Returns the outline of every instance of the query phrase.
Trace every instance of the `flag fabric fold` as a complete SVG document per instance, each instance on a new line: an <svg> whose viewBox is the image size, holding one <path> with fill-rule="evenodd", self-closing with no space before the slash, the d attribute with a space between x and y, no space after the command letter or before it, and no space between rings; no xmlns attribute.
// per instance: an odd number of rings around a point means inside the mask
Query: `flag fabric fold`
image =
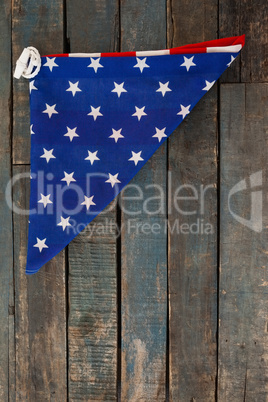
<svg viewBox="0 0 268 402"><path fill-rule="evenodd" d="M191 111L195 105L215 83L220 76L238 55L244 44L244 36L240 36L160 51L143 52L78 54L67 54L43 56L39 73L30 81L31 149L31 184L27 263L26 274L36 273L43 265L57 254L118 195L154 153Z"/></svg>

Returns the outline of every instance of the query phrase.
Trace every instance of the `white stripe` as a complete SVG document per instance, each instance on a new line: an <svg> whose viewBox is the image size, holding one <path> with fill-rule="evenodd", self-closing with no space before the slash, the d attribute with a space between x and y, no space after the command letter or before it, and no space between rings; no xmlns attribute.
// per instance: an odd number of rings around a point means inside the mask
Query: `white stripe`
<svg viewBox="0 0 268 402"><path fill-rule="evenodd" d="M236 53L240 51L242 47L242 45L240 44L236 45L235 45L223 47L207 47L207 53Z"/></svg>
<svg viewBox="0 0 268 402"><path fill-rule="evenodd" d="M101 53L71 53L70 52L69 57L99 57L97 58L101 57Z"/></svg>
<svg viewBox="0 0 268 402"><path fill-rule="evenodd" d="M206 50L207 53L236 53L240 51L243 45L239 44L237 45L228 46L224 47L223 46L215 47L207 47ZM169 55L171 50L167 49L163 49L165 50L144 51L137 51L136 54L137 57L150 56L165 55ZM101 53L70 53L69 56L70 57L101 57Z"/></svg>
<svg viewBox="0 0 268 402"><path fill-rule="evenodd" d="M136 56L140 57L143 56L149 56L164 55L168 55L170 54L170 50L169 49L165 49L165 50L146 51L138 51L136 52Z"/></svg>

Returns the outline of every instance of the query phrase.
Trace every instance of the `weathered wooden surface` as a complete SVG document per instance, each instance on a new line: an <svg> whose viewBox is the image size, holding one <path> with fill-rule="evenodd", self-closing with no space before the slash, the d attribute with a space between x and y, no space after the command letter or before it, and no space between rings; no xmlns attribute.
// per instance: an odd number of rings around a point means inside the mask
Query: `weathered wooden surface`
<svg viewBox="0 0 268 402"><path fill-rule="evenodd" d="M268 32L268 23L267 2L264 0L255 1L251 0L242 1L238 0L219 0L219 33L220 37L225 37L246 34L246 45L241 53L238 60L233 64L231 69L223 75L223 82L267 82L268 72L268 50L267 46Z"/></svg>
<svg viewBox="0 0 268 402"><path fill-rule="evenodd" d="M68 332L69 354L69 396L72 401L80 400L95 401L112 401L117 400L117 343L118 339L117 294L117 210L116 203L112 203L69 245L69 311ZM67 34L71 52L87 52L114 51L119 50L118 33L119 27L118 12L118 1L109 1L101 2L97 1L67 1Z"/></svg>
<svg viewBox="0 0 268 402"><path fill-rule="evenodd" d="M25 276L27 231L28 216L16 213L14 217L14 241L15 245L14 254L15 289L15 311L16 315L15 326L16 358L16 401L66 401L66 380L67 376L66 365L66 307L64 257L63 251L54 259L43 267L43 270L32 276ZM14 175L21 175L14 185L14 203L16 208L27 209L29 200L29 168L24 166L16 166L13 170Z"/></svg>
<svg viewBox="0 0 268 402"><path fill-rule="evenodd" d="M65 401L67 396L66 318L65 260L63 251L50 262L36 275L29 277L25 275L28 217L14 212L14 238L15 308L16 383L16 400L54 400ZM63 8L61 2L55 1L36 2L24 1L13 1L12 36L13 65L24 47L30 45L36 46L42 55L54 51L63 52ZM13 79L13 164L26 164L29 162L30 148L29 121L29 82L24 79L17 80ZM15 202L24 208L28 208L29 184L29 178L18 181L13 191ZM24 173L30 169L23 165L19 167L14 167L13 173Z"/></svg>
<svg viewBox="0 0 268 402"><path fill-rule="evenodd" d="M214 402L217 370L217 263L217 87L215 86L200 102L172 136L169 141L169 177L168 181L169 207L169 233L168 250L169 272L169 323L170 339L169 348L170 366L170 400L175 402L201 400ZM171 2L169 8L169 45L176 46L215 38L217 34L217 1L212 0L204 2L187 1L182 4ZM175 200L175 195L178 190L178 197L190 197L186 200Z"/></svg>
<svg viewBox="0 0 268 402"><path fill-rule="evenodd" d="M215 386L217 371L217 340L216 336L217 326L217 203L216 184L217 180L216 157L217 134L216 121L216 87L199 103L181 127L177 136L172 136L170 141L169 156L169 181L170 207L171 211L169 217L169 285L170 319L169 323L170 333L170 401L200 400L213 401L215 394ZM181 190L177 193L181 200L175 201L174 193L181 186ZM189 212L193 214L185 215Z"/></svg>
<svg viewBox="0 0 268 402"><path fill-rule="evenodd" d="M2 0L1 26L0 105L1 127L1 215L0 245L2 266L0 272L0 401L7 401L139 401L268 401L267 372L267 224L267 83L267 20L266 1L208 0L202 2L165 0L79 1L57 1ZM70 50L82 52L158 49L246 33L246 45L239 57L221 79L224 84L211 90L166 144L162 146L132 182L142 187L146 198L160 194L156 190L145 186L155 184L166 190L164 209L156 216L140 215L129 231L127 226L132 216L117 207L99 217L70 244L68 252L60 254L33 276L25 277L25 271L28 217L14 212L13 217L4 200L6 184L12 174L28 172L30 150L28 84L24 79L10 83L11 69L24 46L35 45L42 55ZM255 232L234 218L228 208L228 194L233 186L246 178L247 189L233 194L230 205L233 212L249 220L251 197L263 197L263 232ZM199 192L199 201L186 200L177 202L182 209L199 209L195 216L185 216L171 208L176 187L183 184L192 184ZM212 225L214 232L210 234L176 234L176 217L180 224L196 222L198 218ZM27 207L29 194L29 178L17 182L11 192L16 206ZM132 211L142 208L143 201L121 199L122 207ZM250 175L262 171L262 185L250 188ZM145 224L157 224L161 232L147 234L148 225L134 233L135 229ZM213 185L205 191L204 215L201 210L201 185ZM121 224L122 238L115 239L115 224ZM137 191L132 186L124 196L137 196ZM169 223L169 236L162 230L166 217ZM160 205L156 198L149 206L153 209ZM189 188L182 196L193 196ZM251 179L254 185L259 175Z"/></svg>
<svg viewBox="0 0 268 402"><path fill-rule="evenodd" d="M167 261L165 221L166 217L166 199L165 195L166 183L166 145L163 145L131 182L132 186L138 186L146 199L152 198L146 205L151 214L144 210L144 200L128 201L123 196L121 200L122 210L122 246L121 250L122 294L122 385L121 401L166 401L166 334L167 312ZM142 50L148 48L148 42L152 49L166 48L166 34L165 1L161 0L138 1L124 0L121 5L121 51ZM131 187L124 192L125 197L137 197L137 191L136 187ZM157 234L151 229L156 226L160 228ZM161 210L159 214L152 213L157 210ZM133 215L136 211L140 211L139 215ZM157 182L158 188L151 185ZM162 202L158 197L163 194Z"/></svg>
<svg viewBox="0 0 268 402"><path fill-rule="evenodd" d="M12 40L13 68L24 47L33 46L37 48L41 55L56 53L61 53L63 50L63 23L64 19L63 10L63 2L59 0L44 0L40 1L22 0L14 0L12 3ZM26 164L30 163L30 146L29 123L29 99L28 80L22 78L19 80L13 80L13 108L14 112L13 129L13 163L18 164Z"/></svg>
<svg viewBox="0 0 268 402"><path fill-rule="evenodd" d="M116 268L116 231L115 230L114 210L109 213L105 212L76 238L69 247L69 261L70 265L69 276L69 295L70 305L68 329L69 349L69 392L70 400L105 401L117 401L117 291ZM107 219L111 226L108 228ZM105 233L106 229L110 232Z"/></svg>
<svg viewBox="0 0 268 402"><path fill-rule="evenodd" d="M166 391L165 387L166 379L166 335L167 313L167 288L166 239L165 221L166 205L162 206L163 212L159 215L147 215L144 211L135 216L130 214L143 210L143 201L126 201L124 197L137 197L137 190L133 187L128 189L124 191L122 198L122 207L131 213L122 213L122 263L122 394L122 401L151 400L165 401ZM158 190L145 187L154 181L160 184L163 191L165 184L165 169L162 169L163 158L166 152L166 147L162 147L139 173L137 179L130 182L139 186L146 195L151 198L150 207L151 211L161 209Z"/></svg>
<svg viewBox="0 0 268 402"><path fill-rule="evenodd" d="M1 123L0 132L0 167L1 171L0 192L0 251L1 257L0 280L0 400L7 401L9 394L9 326L11 331L14 318L13 279L13 255L12 250L13 246L12 231L12 213L5 203L5 192L7 184L11 177L11 149L10 145L11 125L11 89L10 85L11 63L10 47L11 45L11 9L9 1L1 1L1 7L0 24L1 28L0 43L0 56L1 60L0 67L0 119ZM11 342L10 347L11 359L14 354L14 350ZM11 190L7 194L11 199Z"/></svg>
<svg viewBox="0 0 268 402"><path fill-rule="evenodd" d="M201 2L197 2L194 0L187 0L182 2L178 2L174 0L167 0L168 40L168 46L171 47L181 46L187 44L202 42L203 41L216 39L217 35L218 7L218 2L215 0L208 0Z"/></svg>
<svg viewBox="0 0 268 402"><path fill-rule="evenodd" d="M267 292L268 280L267 267L267 215L268 209L265 200L267 192L267 171L266 167L268 158L268 84L226 84L221 87L221 200L220 241L220 279L219 318L220 322L219 333L219 378L218 401L234 401L268 401L268 385L267 381L268 365L268 347L267 314L268 309ZM248 222L252 218L251 226L247 227L244 223L239 222L230 214L230 210ZM242 180L246 187L238 189L231 197L231 189ZM230 209L228 207L228 200L230 196Z"/></svg>

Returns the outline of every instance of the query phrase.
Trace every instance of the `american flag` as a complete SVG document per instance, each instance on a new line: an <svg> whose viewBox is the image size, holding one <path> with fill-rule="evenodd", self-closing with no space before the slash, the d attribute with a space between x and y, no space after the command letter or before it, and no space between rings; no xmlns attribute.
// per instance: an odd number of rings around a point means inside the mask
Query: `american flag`
<svg viewBox="0 0 268 402"><path fill-rule="evenodd" d="M79 232L79 223L81 228L92 221L119 193L130 181L153 154L192 110L201 97L213 86L218 78L237 56L244 43L244 37L236 37L191 45L163 51L98 54L66 54L45 56L41 58L41 67L39 73L30 81L31 145L31 185L27 264L26 274L36 273L40 267L61 251Z"/></svg>

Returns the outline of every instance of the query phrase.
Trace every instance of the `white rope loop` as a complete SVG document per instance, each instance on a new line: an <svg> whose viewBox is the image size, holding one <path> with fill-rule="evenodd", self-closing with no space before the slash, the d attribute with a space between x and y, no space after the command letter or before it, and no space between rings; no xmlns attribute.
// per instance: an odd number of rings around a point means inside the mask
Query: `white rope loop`
<svg viewBox="0 0 268 402"><path fill-rule="evenodd" d="M37 49L33 47L28 47L23 50L23 51L16 63L16 68L14 73L14 77L18 79L22 76L25 78L30 79L37 75L39 73L41 66L41 58L39 53Z"/></svg>

